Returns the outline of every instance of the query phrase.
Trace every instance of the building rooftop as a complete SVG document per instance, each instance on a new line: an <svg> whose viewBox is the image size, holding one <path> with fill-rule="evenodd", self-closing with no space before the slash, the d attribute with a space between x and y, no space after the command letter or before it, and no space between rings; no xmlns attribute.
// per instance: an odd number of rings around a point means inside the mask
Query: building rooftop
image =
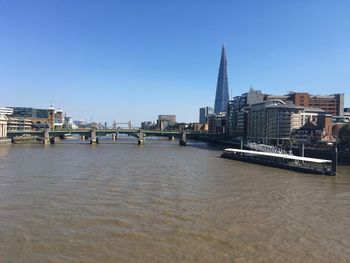
<svg viewBox="0 0 350 263"><path fill-rule="evenodd" d="M310 99L316 98L317 99L334 99L334 95L310 95Z"/></svg>
<svg viewBox="0 0 350 263"><path fill-rule="evenodd" d="M323 109L319 108L313 108L305 107L305 111L310 112L325 112Z"/></svg>
<svg viewBox="0 0 350 263"><path fill-rule="evenodd" d="M5 115L11 115L13 114L13 110L12 108L4 107L0 107L0 114Z"/></svg>

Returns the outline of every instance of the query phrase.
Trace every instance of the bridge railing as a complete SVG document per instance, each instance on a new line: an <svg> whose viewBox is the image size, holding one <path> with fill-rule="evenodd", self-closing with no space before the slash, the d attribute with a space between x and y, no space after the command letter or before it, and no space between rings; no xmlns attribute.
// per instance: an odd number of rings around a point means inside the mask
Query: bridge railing
<svg viewBox="0 0 350 263"><path fill-rule="evenodd" d="M289 152L285 151L286 150L274 146L262 144L260 144L253 142L248 142L246 146L251 149L258 151L265 152L281 154L290 154Z"/></svg>

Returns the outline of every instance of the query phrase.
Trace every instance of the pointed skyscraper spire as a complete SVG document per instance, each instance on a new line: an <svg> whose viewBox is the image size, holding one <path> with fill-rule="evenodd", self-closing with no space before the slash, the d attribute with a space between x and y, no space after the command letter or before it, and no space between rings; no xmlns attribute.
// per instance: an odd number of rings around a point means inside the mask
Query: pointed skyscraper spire
<svg viewBox="0 0 350 263"><path fill-rule="evenodd" d="M215 104L214 109L214 113L224 112L226 109L227 104L229 100L228 82L227 71L227 64L226 49L224 45L223 44L221 55L221 59L220 63L218 79L216 91Z"/></svg>

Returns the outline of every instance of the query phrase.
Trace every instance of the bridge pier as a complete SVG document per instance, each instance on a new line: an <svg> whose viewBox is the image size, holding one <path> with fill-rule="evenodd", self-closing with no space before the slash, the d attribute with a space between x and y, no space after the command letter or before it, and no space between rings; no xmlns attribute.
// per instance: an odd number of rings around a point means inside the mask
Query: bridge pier
<svg viewBox="0 0 350 263"><path fill-rule="evenodd" d="M50 129L49 128L45 128L44 133L43 144L45 145L49 145L51 142L49 134Z"/></svg>
<svg viewBox="0 0 350 263"><path fill-rule="evenodd" d="M117 133L112 133L112 139L113 141L117 140Z"/></svg>
<svg viewBox="0 0 350 263"><path fill-rule="evenodd" d="M185 130L182 130L180 136L180 138L179 145L184 146L186 146L186 142L187 144L186 139L186 134Z"/></svg>
<svg viewBox="0 0 350 263"><path fill-rule="evenodd" d="M95 145L98 144L98 140L97 137L91 137L90 139L90 143L91 145Z"/></svg>
<svg viewBox="0 0 350 263"><path fill-rule="evenodd" d="M338 153L337 146L334 146L334 148L332 154L332 174L335 175L337 174L337 169L338 157Z"/></svg>
<svg viewBox="0 0 350 263"><path fill-rule="evenodd" d="M300 156L304 157L305 153L305 145L303 142L301 145L300 152Z"/></svg>
<svg viewBox="0 0 350 263"><path fill-rule="evenodd" d="M174 141L175 139L175 137L174 136L170 136L167 138L171 141Z"/></svg>
<svg viewBox="0 0 350 263"><path fill-rule="evenodd" d="M99 144L98 143L98 139L96 135L96 127L92 127L91 129L90 144L93 145Z"/></svg>
<svg viewBox="0 0 350 263"><path fill-rule="evenodd" d="M144 140L145 140L144 134L142 129L139 130L138 139L138 145L140 145L144 144Z"/></svg>
<svg viewBox="0 0 350 263"><path fill-rule="evenodd" d="M305 146L304 142L302 142L300 150L300 155L301 157L305 157ZM304 164L304 161L302 161L302 164Z"/></svg>

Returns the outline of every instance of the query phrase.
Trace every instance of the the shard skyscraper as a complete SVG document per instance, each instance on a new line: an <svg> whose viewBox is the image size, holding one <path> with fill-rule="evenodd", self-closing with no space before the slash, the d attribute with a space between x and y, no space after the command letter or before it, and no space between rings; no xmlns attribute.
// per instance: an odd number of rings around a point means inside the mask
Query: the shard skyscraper
<svg viewBox="0 0 350 263"><path fill-rule="evenodd" d="M223 45L222 49L220 65L218 78L216 92L214 111L214 113L217 113L226 111L226 107L229 100L228 83L227 68L227 64L226 49Z"/></svg>

